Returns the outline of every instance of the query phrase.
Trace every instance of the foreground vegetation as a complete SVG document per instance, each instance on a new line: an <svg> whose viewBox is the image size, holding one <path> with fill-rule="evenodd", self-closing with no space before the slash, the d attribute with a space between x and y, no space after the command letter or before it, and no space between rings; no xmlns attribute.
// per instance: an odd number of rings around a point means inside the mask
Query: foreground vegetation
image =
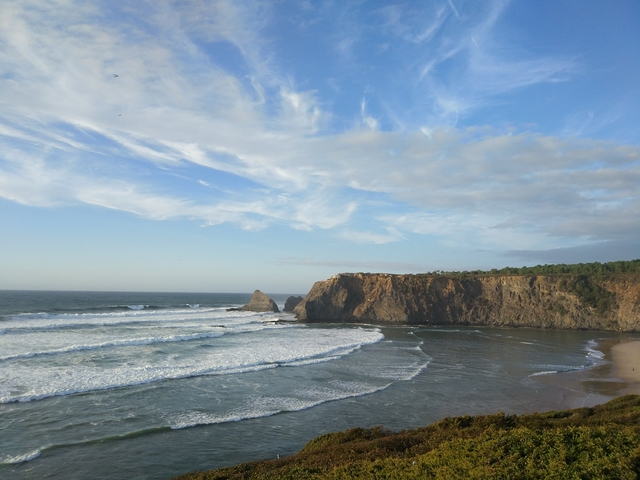
<svg viewBox="0 0 640 480"><path fill-rule="evenodd" d="M381 428L365 429L358 428L321 436L308 443L298 454L282 459L254 462L212 471L187 474L177 478L181 480L292 479L439 479L640 479L640 396L628 395L596 407L518 416L501 414L447 418L426 427L394 433Z"/></svg>

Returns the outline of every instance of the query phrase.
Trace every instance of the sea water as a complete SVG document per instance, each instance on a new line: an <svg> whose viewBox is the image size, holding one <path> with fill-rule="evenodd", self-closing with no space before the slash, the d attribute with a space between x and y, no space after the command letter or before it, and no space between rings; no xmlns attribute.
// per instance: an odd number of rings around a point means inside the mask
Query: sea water
<svg viewBox="0 0 640 480"><path fill-rule="evenodd" d="M569 406L568 399L585 405L608 399L606 395L567 387L563 382L540 382L542 378L568 379L571 372L585 371L607 363L598 345L619 334L512 329L429 327L386 327L363 325L297 324L292 314L227 311L248 302L251 294L211 294L0 291L0 478L135 478L165 479L178 474L295 453L314 436L351 427L381 425L394 430L425 425L445 416L503 411L516 413ZM282 310L286 295L272 295Z"/></svg>

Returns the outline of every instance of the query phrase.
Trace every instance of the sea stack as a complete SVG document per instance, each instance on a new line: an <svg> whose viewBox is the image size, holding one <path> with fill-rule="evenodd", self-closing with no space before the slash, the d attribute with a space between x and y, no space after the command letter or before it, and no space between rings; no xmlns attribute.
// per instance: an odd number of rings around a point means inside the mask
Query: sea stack
<svg viewBox="0 0 640 480"><path fill-rule="evenodd" d="M303 297L299 296L289 296L286 301L284 308L284 312L293 312L294 308L303 300Z"/></svg>
<svg viewBox="0 0 640 480"><path fill-rule="evenodd" d="M264 312L279 312L279 309L276 303L269 297L263 293L259 290L255 290L251 298L249 303L238 309L241 311Z"/></svg>

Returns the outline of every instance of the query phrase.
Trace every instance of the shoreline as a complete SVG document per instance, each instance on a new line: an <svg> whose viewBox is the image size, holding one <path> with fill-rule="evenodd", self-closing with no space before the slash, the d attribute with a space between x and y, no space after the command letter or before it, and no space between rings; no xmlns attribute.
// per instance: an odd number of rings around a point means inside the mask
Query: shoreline
<svg viewBox="0 0 640 480"><path fill-rule="evenodd" d="M446 418L470 415L492 415L501 411L508 415L567 410L598 405L625 394L638 382L626 382L614 375L612 346L629 342L640 348L640 333L570 332L532 329L456 327L457 328L380 328L386 340L361 349L340 361L316 363L302 369L280 368L243 373L242 378L211 376L175 382L158 382L133 390L117 389L92 395L76 395L39 402L16 403L4 408L18 420L25 412L45 418L56 414L62 404L68 412L85 411L99 422L103 415L111 416L99 405L125 403L145 414L149 411L175 411L175 417L160 422L219 418L222 407L236 414L242 407L251 414L264 405L272 410L284 392L313 391L301 380L308 379L312 389L321 381L330 387L336 379L351 390L374 376L364 377L367 367L385 374L372 380L371 387L387 385L369 394L349 396L302 409L223 423L202 424L195 427L108 438L116 441L64 446L55 450L44 449L38 458L18 465L2 466L0 472L19 479L56 475L78 478L95 476L96 471L116 480L141 471L158 477L182 474L195 469L206 470L268 458L284 457L300 451L308 442L322 434L381 425L392 431L421 428ZM34 450L25 443L12 458L31 456ZM15 441L9 428L6 440L13 450ZM402 379L389 386L386 374ZM20 422L15 420L13 429L20 434ZM48 429L50 424L42 424L42 431L49 436ZM416 376L408 375L425 362ZM630 364L618 359L618 369ZM252 389L227 390L238 385ZM71 416L60 419L74 425ZM299 339L310 337L308 328ZM279 345L283 336L274 333ZM212 398L221 400L211 407ZM332 327L325 334L334 334Z"/></svg>
<svg viewBox="0 0 640 480"><path fill-rule="evenodd" d="M629 340L617 343L611 347L611 353L613 368L613 375L627 384L624 393L629 393L640 394L640 341L636 340Z"/></svg>
<svg viewBox="0 0 640 480"><path fill-rule="evenodd" d="M603 353L604 363L581 371L547 375L540 375L530 379L546 390L548 405L543 402L534 409L537 411L552 410L556 410L558 404L565 405L567 409L590 407L607 402L621 396L631 394L640 394L640 339L632 338L600 339L596 348Z"/></svg>

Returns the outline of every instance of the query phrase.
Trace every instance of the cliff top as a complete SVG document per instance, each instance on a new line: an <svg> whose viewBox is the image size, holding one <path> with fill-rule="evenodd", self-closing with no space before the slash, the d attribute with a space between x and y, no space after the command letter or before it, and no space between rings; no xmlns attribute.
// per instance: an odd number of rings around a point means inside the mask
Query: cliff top
<svg viewBox="0 0 640 480"><path fill-rule="evenodd" d="M602 263L598 262L573 264L550 264L538 265L530 267L505 267L501 269L462 271L449 271L437 270L432 272L428 272L415 274L400 274L376 273L376 275L391 276L449 276L453 277L480 276L500 276L523 275L558 275L563 274L586 275L601 275L627 273L640 273L640 259L626 261L619 261ZM370 274L368 273L360 272L358 273L341 273L333 277L363 274Z"/></svg>

